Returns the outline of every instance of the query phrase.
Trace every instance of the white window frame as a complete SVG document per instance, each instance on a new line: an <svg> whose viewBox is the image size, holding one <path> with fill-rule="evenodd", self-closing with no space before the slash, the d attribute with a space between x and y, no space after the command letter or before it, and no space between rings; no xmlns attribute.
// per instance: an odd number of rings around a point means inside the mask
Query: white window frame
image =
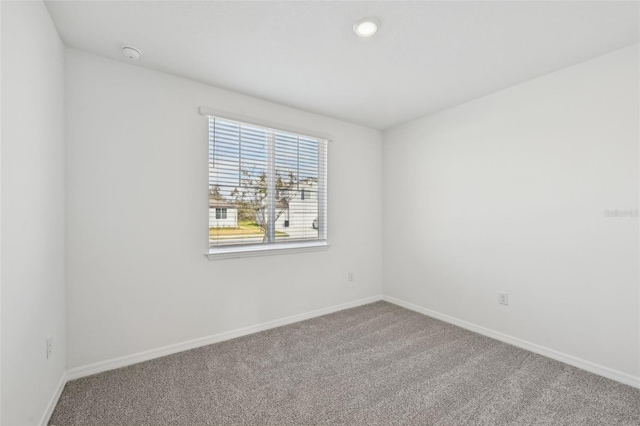
<svg viewBox="0 0 640 426"><path fill-rule="evenodd" d="M262 256L269 255L299 253L328 250L330 246L327 227L328 217L327 199L328 191L328 179L327 170L325 170L326 181L323 196L318 193L319 210L324 209L325 223L318 223L318 230L327 237L323 240L286 243L283 242L268 244L249 244L245 246L234 246L213 248L209 247L205 255L210 260ZM266 121L228 113L205 107L200 107L199 114L207 117L207 127L208 125L208 117L213 117L255 125L290 133L295 133L319 139L326 140L326 155L325 168L328 161L328 146L332 139L327 135Z"/></svg>

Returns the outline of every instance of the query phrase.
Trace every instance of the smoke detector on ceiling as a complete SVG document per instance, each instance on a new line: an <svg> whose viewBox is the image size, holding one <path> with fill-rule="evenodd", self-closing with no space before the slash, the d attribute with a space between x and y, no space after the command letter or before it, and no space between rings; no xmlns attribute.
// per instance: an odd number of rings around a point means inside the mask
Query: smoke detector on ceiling
<svg viewBox="0 0 640 426"><path fill-rule="evenodd" d="M141 51L133 47L127 46L123 47L122 48L122 52L127 58L135 60L139 59L141 55Z"/></svg>

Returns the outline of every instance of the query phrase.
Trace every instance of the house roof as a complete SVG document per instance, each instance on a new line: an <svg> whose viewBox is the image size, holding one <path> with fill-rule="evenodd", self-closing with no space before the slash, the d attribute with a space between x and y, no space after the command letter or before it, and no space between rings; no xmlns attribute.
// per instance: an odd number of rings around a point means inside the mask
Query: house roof
<svg viewBox="0 0 640 426"><path fill-rule="evenodd" d="M229 208L238 209L237 205L234 204L223 200L209 199L209 208Z"/></svg>

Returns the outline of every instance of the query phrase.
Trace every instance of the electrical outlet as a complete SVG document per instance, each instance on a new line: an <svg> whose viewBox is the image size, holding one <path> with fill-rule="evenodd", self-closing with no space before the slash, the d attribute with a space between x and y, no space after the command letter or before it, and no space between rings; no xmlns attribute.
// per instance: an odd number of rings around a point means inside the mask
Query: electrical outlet
<svg viewBox="0 0 640 426"><path fill-rule="evenodd" d="M348 281L354 281L354 274L351 272L349 272L348 275Z"/></svg>
<svg viewBox="0 0 640 426"><path fill-rule="evenodd" d="M52 357L53 349L53 339L51 336L46 339L46 359L50 359Z"/></svg>
<svg viewBox="0 0 640 426"><path fill-rule="evenodd" d="M509 294L506 292L499 292L499 297L498 302L503 305L508 305L509 303Z"/></svg>

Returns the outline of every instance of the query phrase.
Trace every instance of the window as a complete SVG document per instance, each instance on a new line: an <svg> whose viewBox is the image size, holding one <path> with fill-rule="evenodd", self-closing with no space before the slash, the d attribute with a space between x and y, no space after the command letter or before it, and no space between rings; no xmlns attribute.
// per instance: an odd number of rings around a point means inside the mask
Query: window
<svg viewBox="0 0 640 426"><path fill-rule="evenodd" d="M289 250L303 250L326 246L327 234L327 140L209 115L209 207L223 205L227 208L216 208L215 215L209 214L209 258L215 258L244 253L267 254ZM227 211L234 219L233 226L219 227L213 219L227 219Z"/></svg>
<svg viewBox="0 0 640 426"><path fill-rule="evenodd" d="M216 208L215 211L215 215L216 219L227 219L227 209L225 208Z"/></svg>
<svg viewBox="0 0 640 426"><path fill-rule="evenodd" d="M314 196L315 194L313 190L307 189L302 189L301 192L301 199L309 201L310 200L314 200Z"/></svg>

